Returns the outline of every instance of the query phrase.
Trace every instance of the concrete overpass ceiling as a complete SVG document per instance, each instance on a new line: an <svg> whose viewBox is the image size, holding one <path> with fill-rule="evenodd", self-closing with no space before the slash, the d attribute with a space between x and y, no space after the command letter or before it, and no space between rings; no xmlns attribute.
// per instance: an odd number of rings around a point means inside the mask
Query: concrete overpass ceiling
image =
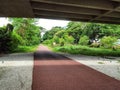
<svg viewBox="0 0 120 90"><path fill-rule="evenodd" d="M73 20L77 21L94 22L107 23L120 24L120 0L0 0L0 16L3 17L18 17L39 18L43 18L58 19Z"/></svg>

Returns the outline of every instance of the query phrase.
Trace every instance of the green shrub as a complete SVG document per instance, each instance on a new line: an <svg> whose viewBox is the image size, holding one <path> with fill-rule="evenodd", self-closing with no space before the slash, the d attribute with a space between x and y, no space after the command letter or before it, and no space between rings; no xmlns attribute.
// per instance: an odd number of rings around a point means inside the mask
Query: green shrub
<svg viewBox="0 0 120 90"><path fill-rule="evenodd" d="M68 35L69 34L64 34L63 37L65 41L65 44L73 44L74 42L74 38L73 37Z"/></svg>
<svg viewBox="0 0 120 90"><path fill-rule="evenodd" d="M37 45L33 46L19 46L11 52L18 52L16 53L20 52L18 53L25 52L35 52L38 47Z"/></svg>
<svg viewBox="0 0 120 90"><path fill-rule="evenodd" d="M105 48L112 48L114 43L117 41L117 38L109 36L104 36L100 41L101 45Z"/></svg>
<svg viewBox="0 0 120 90"><path fill-rule="evenodd" d="M66 45L69 44L73 44L74 42L74 38L73 37L68 35L69 34L64 34L60 37L56 36L54 36L53 40L55 43L61 45L59 46L64 46L66 43Z"/></svg>
<svg viewBox="0 0 120 90"><path fill-rule="evenodd" d="M16 48L16 46L13 46L13 44L14 43L15 45L16 43L15 44L14 42L12 44L13 39L12 37L13 33L13 26L11 24L7 24L7 26L2 28L0 28L0 53L3 52L1 53L6 53L11 51L13 48L12 47Z"/></svg>
<svg viewBox="0 0 120 90"><path fill-rule="evenodd" d="M10 42L8 42L9 46L9 50L12 51L18 47L18 45L20 45L24 43L24 41L21 36L20 36L14 32L13 32L11 36L10 37L11 41L10 39Z"/></svg>
<svg viewBox="0 0 120 90"><path fill-rule="evenodd" d="M89 37L88 36L84 36L80 38L79 43L81 45L88 45L89 39Z"/></svg>
<svg viewBox="0 0 120 90"><path fill-rule="evenodd" d="M111 49L96 48L91 48L87 46L73 45L68 45L70 46L66 45L68 46L54 47L54 49L53 50L57 52L63 52L73 54L81 54L86 55L99 56L120 56L120 50L115 51Z"/></svg>
<svg viewBox="0 0 120 90"><path fill-rule="evenodd" d="M65 42L66 41L62 38L60 38L59 41L60 46L64 46Z"/></svg>
<svg viewBox="0 0 120 90"><path fill-rule="evenodd" d="M115 45L111 48L114 50L120 49L120 45Z"/></svg>
<svg viewBox="0 0 120 90"><path fill-rule="evenodd" d="M46 40L42 43L48 45L52 45L53 43L53 39L49 40Z"/></svg>
<svg viewBox="0 0 120 90"><path fill-rule="evenodd" d="M59 37L58 36L54 36L53 41L57 44L59 44Z"/></svg>
<svg viewBox="0 0 120 90"><path fill-rule="evenodd" d="M96 47L96 48L100 46L100 43L95 42L91 44L90 47Z"/></svg>

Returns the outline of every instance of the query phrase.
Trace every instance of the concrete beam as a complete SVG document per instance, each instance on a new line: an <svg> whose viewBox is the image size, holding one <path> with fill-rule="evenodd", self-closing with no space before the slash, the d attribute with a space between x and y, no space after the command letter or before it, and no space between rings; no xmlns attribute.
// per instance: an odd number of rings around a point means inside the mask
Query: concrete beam
<svg viewBox="0 0 120 90"><path fill-rule="evenodd" d="M96 17L90 20L91 21L93 21L105 16L109 14L118 10L120 6L120 3L113 3L114 8L111 10L109 10L100 15L99 15Z"/></svg>
<svg viewBox="0 0 120 90"><path fill-rule="evenodd" d="M53 19L55 16L56 20L58 18L59 19L72 20L79 21L77 20L88 21L92 18L92 16L88 16L76 14L64 13L54 12L46 11L38 10L34 10L35 16L35 17L40 18L38 17L44 18L48 18L46 17L51 18ZM120 18L106 17L102 17L95 20L96 21L105 22L107 22L111 23L109 22L113 23L114 22L115 23L116 21L116 24L120 24ZM94 21L90 21L90 22L94 22Z"/></svg>
<svg viewBox="0 0 120 90"><path fill-rule="evenodd" d="M31 4L34 10L35 9L42 10L55 11L62 12L71 13L82 14L95 15L100 15L101 13L101 11L100 10L85 8L76 7L70 6L60 5L52 4L44 3L40 3L32 2Z"/></svg>
<svg viewBox="0 0 120 90"><path fill-rule="evenodd" d="M45 15L56 16L61 17L72 18L76 18L81 19L81 18L85 19L89 19L94 18L92 16L88 15L75 14L69 13L62 13L53 11L49 11L39 10L33 10L35 14L41 15Z"/></svg>
<svg viewBox="0 0 120 90"><path fill-rule="evenodd" d="M120 0L110 0L113 1L120 2Z"/></svg>
<svg viewBox="0 0 120 90"><path fill-rule="evenodd" d="M70 6L58 5L54 4L40 3L32 2L32 5L33 9L40 10L55 11L63 13L72 13L77 14L90 15L94 15L98 16L103 14L104 11L105 14L105 11L95 10L97 9L90 9L86 8L74 7ZM119 18L120 17L120 13L118 12L117 14L117 12L114 14L115 13L111 14L111 13L107 15L104 16L115 17Z"/></svg>
<svg viewBox="0 0 120 90"><path fill-rule="evenodd" d="M45 15L35 14L35 17L39 18L43 18L47 19L45 18L50 19L63 20L76 21L80 21L87 22L88 20L89 19L85 19L81 18L83 19L70 18L67 17L67 18L63 16L58 16L60 17L56 16L51 15L53 16L49 15Z"/></svg>
<svg viewBox="0 0 120 90"><path fill-rule="evenodd" d="M107 0L74 0L76 1L72 0L30 0L36 2L42 2L47 3L51 4L49 3L54 4L63 5L72 6L81 7L90 8L97 9L110 10L114 9L114 7L111 1Z"/></svg>
<svg viewBox="0 0 120 90"><path fill-rule="evenodd" d="M120 18L120 12L113 12L111 13L110 13L106 15L103 16L110 17Z"/></svg>
<svg viewBox="0 0 120 90"><path fill-rule="evenodd" d="M95 19L101 21L105 21L116 22L120 24L120 18L115 18L107 17L103 17L101 18Z"/></svg>
<svg viewBox="0 0 120 90"><path fill-rule="evenodd" d="M34 17L33 11L32 10L29 0L0 0L0 17Z"/></svg>
<svg viewBox="0 0 120 90"><path fill-rule="evenodd" d="M115 23L120 24L120 0L74 0L76 1L70 0L11 0L0 0L0 17L25 17L29 18L38 17L42 17L51 18L72 20L79 21L85 21L98 22Z"/></svg>
<svg viewBox="0 0 120 90"><path fill-rule="evenodd" d="M96 21L91 21L91 22L95 23L99 23L112 24L118 24L119 26L120 23L118 22L110 21L106 21L94 20Z"/></svg>
<svg viewBox="0 0 120 90"><path fill-rule="evenodd" d="M44 19L48 18L46 19L52 19L63 20L76 21L88 22L88 19L85 19L81 18L83 19L74 18L70 18L66 17L68 18L61 16L63 17L59 16L60 17L56 16L45 15L41 15L35 14L35 17L40 18L46 18ZM111 21L107 21L103 20L105 21L99 20L94 20L96 21L92 21L90 22L97 23L101 23L114 24L120 24L120 22Z"/></svg>

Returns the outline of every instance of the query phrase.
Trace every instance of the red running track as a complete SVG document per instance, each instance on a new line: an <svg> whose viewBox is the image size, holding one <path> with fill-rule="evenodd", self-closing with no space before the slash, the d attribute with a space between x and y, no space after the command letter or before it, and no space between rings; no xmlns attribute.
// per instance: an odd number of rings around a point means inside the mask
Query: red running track
<svg viewBox="0 0 120 90"><path fill-rule="evenodd" d="M120 81L117 80L104 74L99 72L84 65L68 58L62 55L51 52L47 47L41 45L38 49L38 50L34 55L34 64L33 77L33 81L32 90L120 90Z"/></svg>

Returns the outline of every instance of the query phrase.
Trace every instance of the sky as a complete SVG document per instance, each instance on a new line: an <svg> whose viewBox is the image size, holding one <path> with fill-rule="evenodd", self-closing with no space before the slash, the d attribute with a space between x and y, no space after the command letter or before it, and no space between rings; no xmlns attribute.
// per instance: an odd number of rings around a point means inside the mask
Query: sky
<svg viewBox="0 0 120 90"><path fill-rule="evenodd" d="M39 25L47 29L48 30L49 30L53 27L55 26L59 26L63 27L67 26L67 25L69 21L59 20L45 19L40 19L39 21Z"/></svg>
<svg viewBox="0 0 120 90"><path fill-rule="evenodd" d="M43 27L47 29L48 30L49 30L53 27L55 26L59 26L63 27L67 26L67 25L69 21L60 20L46 19L39 19L38 25ZM8 23L9 23L8 19L6 18L0 18L0 27L1 27L7 24Z"/></svg>
<svg viewBox="0 0 120 90"><path fill-rule="evenodd" d="M8 19L6 18L0 18L0 27L4 26L9 23Z"/></svg>

